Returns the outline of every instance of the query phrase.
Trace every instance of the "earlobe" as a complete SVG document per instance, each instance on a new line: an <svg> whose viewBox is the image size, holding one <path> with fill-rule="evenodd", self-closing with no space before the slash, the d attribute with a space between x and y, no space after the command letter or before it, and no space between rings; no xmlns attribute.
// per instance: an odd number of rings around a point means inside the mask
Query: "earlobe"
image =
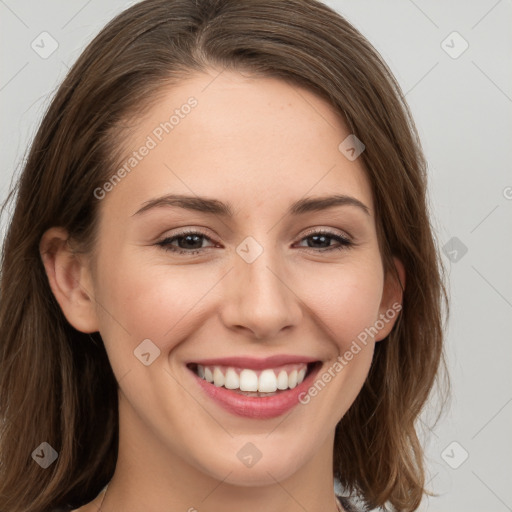
<svg viewBox="0 0 512 512"><path fill-rule="evenodd" d="M73 252L69 244L67 231L63 228L54 227L47 230L41 238L39 249L43 264L45 268L51 289L65 316L71 325L81 332L90 333L99 331L89 269L78 255Z"/></svg>
<svg viewBox="0 0 512 512"><path fill-rule="evenodd" d="M379 331L375 338L375 341L380 341L389 335L401 312L403 301L403 294L406 284L406 273L403 263L397 257L393 257L393 262L396 269L396 273L392 270L387 273L385 280L381 304L379 311L379 317L376 323L379 327Z"/></svg>

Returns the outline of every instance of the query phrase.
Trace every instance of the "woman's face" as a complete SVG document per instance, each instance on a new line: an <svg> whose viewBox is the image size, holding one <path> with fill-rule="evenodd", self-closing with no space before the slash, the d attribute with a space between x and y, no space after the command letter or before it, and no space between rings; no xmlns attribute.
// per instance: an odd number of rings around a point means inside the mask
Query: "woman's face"
<svg viewBox="0 0 512 512"><path fill-rule="evenodd" d="M388 313L397 295L385 278L378 246L371 190L360 159L338 148L351 133L327 103L310 92L271 78L252 78L233 72L199 74L175 87L139 122L124 147L126 154L116 178L94 193L101 198L99 236L87 289L94 295L94 314L120 389L121 444L140 459L179 460L193 470L241 485L256 485L286 478L305 465L331 460L335 426L356 398L369 371L375 342L388 335L393 323ZM265 389L265 395L243 394L238 387L248 390ZM346 200L316 202L336 195Z"/></svg>

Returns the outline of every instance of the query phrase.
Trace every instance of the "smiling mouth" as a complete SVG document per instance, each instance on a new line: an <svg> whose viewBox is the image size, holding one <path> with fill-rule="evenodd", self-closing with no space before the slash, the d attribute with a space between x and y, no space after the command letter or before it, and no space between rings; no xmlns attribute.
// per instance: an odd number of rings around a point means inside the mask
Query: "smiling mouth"
<svg viewBox="0 0 512 512"><path fill-rule="evenodd" d="M201 379L217 387L227 389L241 395L260 398L273 396L294 388L303 382L314 369L321 365L320 361L306 363L294 363L258 370L233 366L211 365L202 365L195 363L187 364L188 369Z"/></svg>

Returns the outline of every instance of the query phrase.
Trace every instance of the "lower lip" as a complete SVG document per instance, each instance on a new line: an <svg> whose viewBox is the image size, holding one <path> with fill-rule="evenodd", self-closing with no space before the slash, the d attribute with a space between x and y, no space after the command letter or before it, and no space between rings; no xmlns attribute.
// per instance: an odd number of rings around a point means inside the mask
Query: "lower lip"
<svg viewBox="0 0 512 512"><path fill-rule="evenodd" d="M271 396L265 397L256 397L246 396L225 388L226 387L218 387L202 378L192 372L198 383L205 393L217 403L226 410L236 415L256 419L267 419L277 417L287 412L299 403L299 396L306 393L309 387L311 382L320 369L320 365L314 367L301 384L292 389L285 390Z"/></svg>

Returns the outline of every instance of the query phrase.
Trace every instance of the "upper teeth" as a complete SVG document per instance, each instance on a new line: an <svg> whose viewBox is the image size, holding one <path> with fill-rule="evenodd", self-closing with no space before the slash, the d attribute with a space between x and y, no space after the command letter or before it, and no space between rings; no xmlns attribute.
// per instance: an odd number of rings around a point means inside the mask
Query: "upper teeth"
<svg viewBox="0 0 512 512"><path fill-rule="evenodd" d="M199 376L218 387L224 386L225 388L234 390L239 389L243 391L275 392L277 389L281 390L292 389L303 381L307 370L307 365L303 363L301 364L292 364L276 369L267 369L256 371L249 369L236 368L232 367L208 366L197 365L197 372Z"/></svg>

